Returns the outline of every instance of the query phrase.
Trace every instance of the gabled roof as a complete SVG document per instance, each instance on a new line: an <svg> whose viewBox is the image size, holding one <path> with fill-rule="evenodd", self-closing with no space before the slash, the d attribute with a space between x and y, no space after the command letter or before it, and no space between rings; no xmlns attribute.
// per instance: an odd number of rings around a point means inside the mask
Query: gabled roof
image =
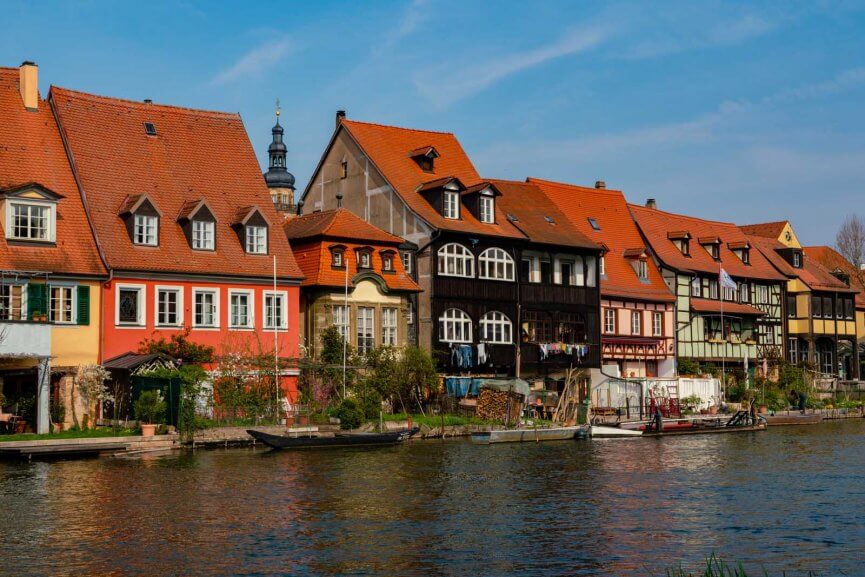
<svg viewBox="0 0 865 577"><path fill-rule="evenodd" d="M18 68L0 68L0 191L16 191L26 186L45 189L57 195L56 243L52 245L9 245L5 238L5 231L0 231L0 269L104 276L107 272L102 262L76 185L56 122L48 103L40 98L37 111L26 111L20 96ZM0 230L6 224L0 222Z"/></svg>
<svg viewBox="0 0 865 577"><path fill-rule="evenodd" d="M776 239L778 239L788 223L786 220L779 221L740 226L740 227L745 234L750 235Z"/></svg>
<svg viewBox="0 0 865 577"><path fill-rule="evenodd" d="M776 251L789 249L783 244L774 238L755 236L750 236L751 242L769 261L778 271L791 278L798 278L812 290L840 292L856 292L832 274L829 270L813 258L805 254L803 258L801 268L795 268Z"/></svg>
<svg viewBox="0 0 865 577"><path fill-rule="evenodd" d="M727 243L736 243L749 240L743 231L735 224L708 220L666 212L653 208L629 204L630 211L640 230L660 262L669 268L684 272L696 272L717 276L722 266L730 276L741 278L774 281L787 281L786 277L777 271L760 251L750 251L750 264L746 264L728 248ZM716 261L703 247L691 241L690 256L683 255L668 236L671 231L687 231L692 238L712 240L716 238L722 243L718 246L720 259Z"/></svg>
<svg viewBox="0 0 865 577"><path fill-rule="evenodd" d="M284 279L300 278L301 273L294 261L287 241L276 223L280 222L262 176L259 164L239 115L137 102L93 95L53 86L50 97L68 144L84 195L90 204L93 224L109 265L119 270L254 277L271 277L274 273L272 255L277 255L277 276ZM216 251L198 251L191 248L180 225L173 220L161 223L158 247L141 248L133 245L122 218L116 212L127 197L146 194L166 217L180 214L189 199L205 199L216 220ZM256 206L272 225L268 237L268 255L247 254L231 225L240 209ZM156 136L146 134L144 123L154 123Z"/></svg>
<svg viewBox="0 0 865 577"><path fill-rule="evenodd" d="M461 210L461 220L447 219L434 209L427 200L418 190L422 185L445 178L457 178L466 188L483 181L453 133L409 129L343 119L338 130L346 130L363 151L367 157L411 210L434 228L482 235L516 238L525 237L509 223L500 209L496 207L496 223L480 223L468 210ZM438 155L432 172L425 171L409 156L420 149L433 147Z"/></svg>
<svg viewBox="0 0 865 577"><path fill-rule="evenodd" d="M138 194L136 195L130 195L125 198L118 212L118 214L122 216L136 212L145 202L149 203L157 213L161 216L161 212L158 206L149 198L147 194Z"/></svg>
<svg viewBox="0 0 865 577"><path fill-rule="evenodd" d="M565 213L533 182L524 182L500 180L490 180L501 193L496 205L507 215L517 216L517 220L511 223L533 242L544 244L586 249L600 250L600 246L570 222Z"/></svg>
<svg viewBox="0 0 865 577"><path fill-rule="evenodd" d="M633 267L626 259L626 253L632 254L634 248L642 252L645 243L631 217L624 196L619 190L597 189L533 178L529 178L528 182L537 186L566 216L573 227L586 237L609 250L604 257L606 278L601 278L601 291L603 296L638 299L652 301L671 302L675 300L654 265L648 267L649 275L648 282L641 281ZM601 230L595 230L589 222L588 218L593 218Z"/></svg>
<svg viewBox="0 0 865 577"><path fill-rule="evenodd" d="M365 221L350 211L343 208L333 210L316 212L290 219L284 225L286 235L292 244L298 240L319 237L348 240L398 246L404 242L402 238L388 233Z"/></svg>
<svg viewBox="0 0 865 577"><path fill-rule="evenodd" d="M177 221L187 221L193 219L200 210L205 207L212 212L212 211L208 205L206 199L199 199L186 201L181 208L180 212L177 217Z"/></svg>
<svg viewBox="0 0 865 577"><path fill-rule="evenodd" d="M826 246L812 246L803 248L806 259L812 259L820 264L827 270L831 272L837 270L849 275L851 287L858 291L855 298L857 308L861 309L865 309L865 285L859 279L855 266L846 259L832 247Z"/></svg>
<svg viewBox="0 0 865 577"><path fill-rule="evenodd" d="M705 314L708 313L735 315L760 316L764 316L766 313L748 304L722 301L713 299L691 298L689 302L691 310L697 312Z"/></svg>

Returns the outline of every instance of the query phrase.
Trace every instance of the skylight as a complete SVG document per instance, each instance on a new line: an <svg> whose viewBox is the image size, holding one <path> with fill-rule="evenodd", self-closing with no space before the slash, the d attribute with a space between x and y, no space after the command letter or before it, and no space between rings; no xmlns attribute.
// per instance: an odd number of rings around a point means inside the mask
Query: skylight
<svg viewBox="0 0 865 577"><path fill-rule="evenodd" d="M601 229L599 225L596 220L592 217L588 217L588 221L591 227L596 231L600 231Z"/></svg>
<svg viewBox="0 0 865 577"><path fill-rule="evenodd" d="M507 214L507 219L511 222L518 222L519 220L515 215L511 214Z"/></svg>
<svg viewBox="0 0 865 577"><path fill-rule="evenodd" d="M545 216L544 219L547 223L554 224L555 224L555 222L553 218L548 216Z"/></svg>
<svg viewBox="0 0 865 577"><path fill-rule="evenodd" d="M151 122L145 122L144 125L145 131L147 135L149 135L153 136L157 135L155 124Z"/></svg>

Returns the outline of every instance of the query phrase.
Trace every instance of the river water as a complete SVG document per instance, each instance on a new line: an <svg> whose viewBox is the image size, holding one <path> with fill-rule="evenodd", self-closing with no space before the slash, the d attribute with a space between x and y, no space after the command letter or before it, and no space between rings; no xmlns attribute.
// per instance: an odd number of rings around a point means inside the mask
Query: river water
<svg viewBox="0 0 865 577"><path fill-rule="evenodd" d="M824 575L865 575L865 420L802 427L777 427L761 433L655 439L581 441L480 447L464 441L426 441L393 448L278 453L251 449L214 450L138 460L90 460L47 463L0 463L0 575L48 575L663 575L666 568L680 564L691 567L713 552L736 559L756 573L799 575L809 570Z"/></svg>

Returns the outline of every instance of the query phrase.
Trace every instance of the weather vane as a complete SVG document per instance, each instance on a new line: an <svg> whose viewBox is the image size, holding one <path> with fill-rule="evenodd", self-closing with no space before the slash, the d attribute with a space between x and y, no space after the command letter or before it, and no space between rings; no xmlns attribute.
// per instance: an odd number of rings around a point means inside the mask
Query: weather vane
<svg viewBox="0 0 865 577"><path fill-rule="evenodd" d="M276 100L276 109L275 111L277 118L280 116L281 112L280 102L278 98Z"/></svg>

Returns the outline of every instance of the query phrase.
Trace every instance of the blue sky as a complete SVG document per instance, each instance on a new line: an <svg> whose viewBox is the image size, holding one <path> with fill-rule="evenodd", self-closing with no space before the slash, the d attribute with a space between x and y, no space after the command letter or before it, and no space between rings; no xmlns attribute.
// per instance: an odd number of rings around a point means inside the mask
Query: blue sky
<svg viewBox="0 0 865 577"><path fill-rule="evenodd" d="M840 222L849 212L865 213L865 2L655 2L592 3L484 2L413 0L396 2L220 3L7 2L0 7L7 23L0 38L0 65L15 66L26 58L38 62L43 92L52 84L113 96L241 113L263 163L276 97L282 101L290 167L303 187L332 131L334 110L345 108L353 119L455 132L484 177L523 179L528 175L583 184L602 179L637 203L654 196L662 209L742 223L790 218L804 243L831 243Z"/></svg>

